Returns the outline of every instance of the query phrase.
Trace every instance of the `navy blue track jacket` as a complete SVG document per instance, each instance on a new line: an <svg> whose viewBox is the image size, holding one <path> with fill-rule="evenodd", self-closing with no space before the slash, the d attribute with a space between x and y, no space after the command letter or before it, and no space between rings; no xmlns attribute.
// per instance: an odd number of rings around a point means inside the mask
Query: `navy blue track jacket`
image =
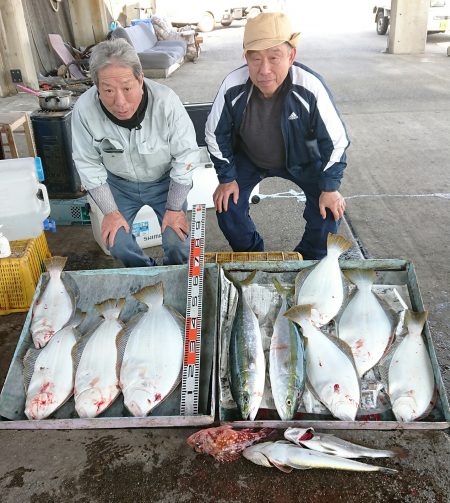
<svg viewBox="0 0 450 503"><path fill-rule="evenodd" d="M304 174L311 173L318 176L319 189L323 191L334 191L339 189L346 162L346 149L350 144L345 127L335 106L332 96L319 75L300 63L294 62L289 71L288 77L292 83L286 97L282 112L281 127L284 140L286 159L286 168L297 180ZM244 112L253 89L253 85L249 77L248 66L244 65L230 73L222 83L214 102L206 124L206 143L220 183L227 183L236 179L236 167L233 153Z"/></svg>

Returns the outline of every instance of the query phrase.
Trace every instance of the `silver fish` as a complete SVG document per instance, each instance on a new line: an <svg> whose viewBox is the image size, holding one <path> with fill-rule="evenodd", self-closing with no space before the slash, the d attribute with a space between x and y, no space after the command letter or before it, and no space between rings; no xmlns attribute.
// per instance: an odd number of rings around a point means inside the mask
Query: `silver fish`
<svg viewBox="0 0 450 503"><path fill-rule="evenodd" d="M25 414L27 418L35 420L47 418L65 403L73 395L74 381L74 374L72 362L72 350L75 345L79 335L75 328L81 321L81 316L77 316L66 326L60 330L51 338L46 346L41 351L30 347L24 358L24 381L26 393Z"/></svg>
<svg viewBox="0 0 450 503"><path fill-rule="evenodd" d="M312 323L317 326L322 326L328 323L339 311L343 303L344 295L342 276L338 260L340 255L352 246L352 243L339 235L329 234L327 241L327 255L316 264L310 272L302 271L298 274L295 281L296 301L297 305L312 305L311 318Z"/></svg>
<svg viewBox="0 0 450 503"><path fill-rule="evenodd" d="M74 360L76 369L74 390L75 408L79 416L83 418L94 418L103 412L110 406L120 393L118 374L118 354L117 347L119 343L118 338L124 327L123 323L118 319L126 299L109 299L100 304L95 306L97 310L103 317L103 321L93 331L85 336L78 342L73 351Z"/></svg>
<svg viewBox="0 0 450 503"><path fill-rule="evenodd" d="M372 285L376 279L375 271L358 269L345 271L345 276L357 286L357 291L343 311L337 326L339 338L345 341L351 348L357 370L360 377L377 364L387 349L393 338L393 327L390 319L375 295L372 291Z"/></svg>
<svg viewBox="0 0 450 503"><path fill-rule="evenodd" d="M422 335L422 331L429 312L413 312L408 310L405 315L405 321L407 333L393 353L388 372L388 393L391 401L393 413L398 421L409 422L425 417L433 409L436 392L435 382L433 370L429 355Z"/></svg>
<svg viewBox="0 0 450 503"><path fill-rule="evenodd" d="M264 394L265 374L265 360L260 329L258 320L246 299L242 287L252 282L257 271L253 271L243 282L233 281L239 292L239 299L232 327L229 350L229 360L231 392L240 412L242 419L254 421Z"/></svg>
<svg viewBox="0 0 450 503"><path fill-rule="evenodd" d="M148 310L128 332L120 373L120 384L124 397L125 406L135 416L145 416L167 397L177 386L181 379L184 345L184 338L185 318L174 309L163 303L164 290L162 282L155 285L143 288L140 292L133 294L135 298L147 304Z"/></svg>
<svg viewBox="0 0 450 503"><path fill-rule="evenodd" d="M331 434L315 432L313 428L287 428L284 433L284 437L288 440L299 446L305 447L309 449L329 454L352 459L366 457L375 458L405 456L405 451L400 448L394 448L391 450L382 450L369 448L343 440Z"/></svg>
<svg viewBox="0 0 450 503"><path fill-rule="evenodd" d="M65 265L67 257L54 257L43 260L50 277L44 291L36 301L33 308L33 316L30 328L32 338L36 348L43 348L54 334L60 330L69 320L73 314L75 309L74 299L67 290L61 278L61 273Z"/></svg>
<svg viewBox="0 0 450 503"><path fill-rule="evenodd" d="M286 473L290 473L294 469L309 469L313 468L343 470L362 472L380 472L394 474L398 470L367 464L333 455L331 455L306 449L285 441L279 441L275 442L265 442L253 445L247 448L243 452L243 456L256 464L267 467L273 466Z"/></svg>
<svg viewBox="0 0 450 503"><path fill-rule="evenodd" d="M269 372L272 394L278 414L283 421L291 420L298 409L305 385L306 374L305 369L305 354L302 337L296 324L283 316L287 309L287 290L283 288L275 277L273 281L276 288L282 297L282 303L274 324L269 353Z"/></svg>
<svg viewBox="0 0 450 503"><path fill-rule="evenodd" d="M301 326L303 335L306 339L306 361L307 383L308 387L331 412L336 417L343 420L351 421L355 420L360 401L360 383L351 353L350 348L337 338L325 335L310 322L311 306L294 306L285 313L287 317Z"/></svg>

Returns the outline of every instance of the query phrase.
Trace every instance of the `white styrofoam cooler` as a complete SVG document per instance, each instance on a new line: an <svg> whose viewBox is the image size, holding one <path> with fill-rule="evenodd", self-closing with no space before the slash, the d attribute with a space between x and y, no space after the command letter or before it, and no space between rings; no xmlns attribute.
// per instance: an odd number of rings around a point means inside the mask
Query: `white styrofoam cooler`
<svg viewBox="0 0 450 503"><path fill-rule="evenodd" d="M144 248L161 245L162 242L160 226L156 215L153 209L148 206L143 206L136 216L132 226L132 231L139 246ZM103 243L101 237L101 226L103 219L103 214L93 199L87 194L87 201L90 206L90 215L93 234L96 241L106 255L110 255L110 253Z"/></svg>
<svg viewBox="0 0 450 503"><path fill-rule="evenodd" d="M214 207L213 198L213 194L219 183L216 172L205 149L206 156L204 164L195 169L193 175L193 186L188 195L187 200L188 210L190 211L195 204L205 204L207 209ZM136 238L138 245L142 248L146 248L161 245L162 242L160 226L156 215L153 209L148 206L143 206L136 216L132 227L132 231ZM90 206L90 215L92 228L95 240L106 254L111 254L103 244L101 238L101 227L103 215L99 208L91 197L87 194L87 201ZM253 190L250 196L250 200L253 195L259 193L259 183Z"/></svg>

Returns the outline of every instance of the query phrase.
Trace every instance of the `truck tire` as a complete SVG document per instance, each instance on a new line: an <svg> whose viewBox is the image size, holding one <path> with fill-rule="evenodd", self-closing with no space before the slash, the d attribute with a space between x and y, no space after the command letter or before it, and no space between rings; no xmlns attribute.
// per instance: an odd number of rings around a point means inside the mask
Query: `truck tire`
<svg viewBox="0 0 450 503"><path fill-rule="evenodd" d="M197 28L202 32L209 32L213 30L215 26L215 20L212 14L208 12L205 12L200 19L197 24Z"/></svg>
<svg viewBox="0 0 450 503"><path fill-rule="evenodd" d="M388 17L384 16L384 14L381 10L376 16L376 30L379 35L385 35L387 31L389 23L389 21Z"/></svg>

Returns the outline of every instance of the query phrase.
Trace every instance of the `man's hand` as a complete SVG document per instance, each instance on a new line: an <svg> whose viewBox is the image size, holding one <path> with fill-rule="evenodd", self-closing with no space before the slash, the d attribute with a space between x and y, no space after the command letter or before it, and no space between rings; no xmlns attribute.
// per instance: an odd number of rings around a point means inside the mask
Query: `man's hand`
<svg viewBox="0 0 450 503"><path fill-rule="evenodd" d="M346 205L344 197L337 191L331 192L322 192L319 198L319 207L320 213L323 219L327 218L326 217L326 208L330 209L334 217L335 221L337 221L343 217Z"/></svg>
<svg viewBox="0 0 450 503"><path fill-rule="evenodd" d="M112 212L105 215L102 222L101 229L102 242L107 246L109 241L109 247L113 247L116 234L120 227L124 227L125 231L128 232L130 231L130 227L120 212L117 210Z"/></svg>
<svg viewBox="0 0 450 503"><path fill-rule="evenodd" d="M183 210L175 211L170 210L166 210L163 219L161 229L162 234L167 227L171 227L183 242L189 234L189 223L186 215Z"/></svg>
<svg viewBox="0 0 450 503"><path fill-rule="evenodd" d="M233 203L237 204L239 197L239 187L236 181L231 181L233 182L219 184L215 191L213 195L213 199L216 211L220 213L228 210L228 202L231 195L233 196Z"/></svg>

